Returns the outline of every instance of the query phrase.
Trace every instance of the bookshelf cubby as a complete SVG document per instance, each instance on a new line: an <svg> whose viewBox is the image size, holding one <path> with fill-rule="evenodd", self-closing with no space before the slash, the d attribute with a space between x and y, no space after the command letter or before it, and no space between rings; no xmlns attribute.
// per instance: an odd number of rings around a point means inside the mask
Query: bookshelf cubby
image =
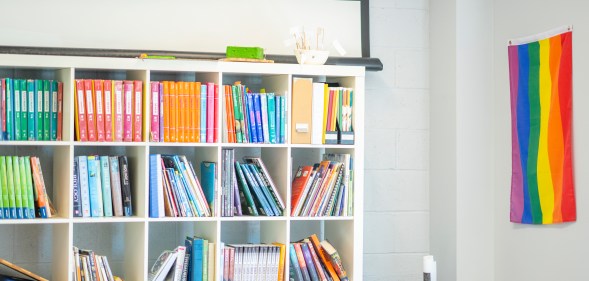
<svg viewBox="0 0 589 281"><path fill-rule="evenodd" d="M352 66L319 66L284 64L234 63L226 62L186 60L144 60L133 58L106 58L63 56L12 55L0 54L0 77L43 79L54 79L64 82L63 109L63 137L61 141L0 141L0 155L40 156L47 192L58 212L51 219L11 220L0 220L0 257L26 268L50 280L72 280L73 263L72 246L95 250L98 254L108 256L114 274L126 280L147 280L148 271L161 251L183 245L185 236L199 236L215 243L217 281L220 274L221 243L265 243L278 242L286 244L317 234L320 239L327 239L338 249L351 281L362 280L363 201L364 183L364 68ZM223 127L224 97L220 86L218 114L219 122L218 143L190 143L150 142L149 137L149 82L165 80L207 82L224 85L240 81L255 92L261 89L287 97L286 111L286 144L225 143L222 136ZM252 216L220 217L220 190L221 168L217 169L214 217L149 218L149 154L171 154L186 155L195 167L196 174L200 178L200 161L212 161L220 165L224 148L235 149L235 160L247 156L261 157L286 207L284 214L278 217ZM74 113L74 79L96 79L139 80L143 82L143 140L139 142L80 142L75 140ZM354 124L355 140L354 145L330 145L290 144L292 80L299 77L312 78L314 82L335 82L354 89ZM133 203L133 217L82 218L73 216L73 159L81 155L127 155L129 162ZM353 158L354 187L352 215L343 217L294 217L290 215L291 182L299 165L311 165L321 160L324 153L349 153ZM287 251L284 275L288 276L289 264Z"/></svg>

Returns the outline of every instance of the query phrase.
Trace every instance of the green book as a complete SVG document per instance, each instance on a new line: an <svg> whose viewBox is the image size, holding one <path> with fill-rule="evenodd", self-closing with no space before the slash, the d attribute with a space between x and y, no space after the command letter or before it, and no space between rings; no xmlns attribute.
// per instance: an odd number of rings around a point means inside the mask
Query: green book
<svg viewBox="0 0 589 281"><path fill-rule="evenodd" d="M23 209L24 209L23 200L23 195L21 183L20 179L19 162L20 162L18 156L11 156L12 160L13 178L14 176L13 181L15 192L15 199L17 214L17 218L21 219L24 218L24 214Z"/></svg>
<svg viewBox="0 0 589 281"><path fill-rule="evenodd" d="M237 90L238 92L238 86L232 86L232 94L233 100L234 114L235 124L236 142L241 143L245 142L244 141L244 136L243 132L244 132L243 124L242 119L243 121L243 115L240 110L240 106L241 102L239 98L238 97Z"/></svg>
<svg viewBox="0 0 589 281"><path fill-rule="evenodd" d="M7 183L6 170L6 163L5 156L0 156L0 188L2 191L2 202L4 217L5 219L9 219L11 214L10 215L10 210L8 187Z"/></svg>
<svg viewBox="0 0 589 281"><path fill-rule="evenodd" d="M50 140L54 140L53 141L57 140L57 125L58 103L58 81L52 80L51 87L51 113L50 134Z"/></svg>
<svg viewBox="0 0 589 281"><path fill-rule="evenodd" d="M28 191L28 201L29 209L30 215L29 213L29 218L35 218L35 191L33 183L32 175L31 170L31 165L30 156L25 156L23 161L21 161L21 172L24 167L25 173L24 171L25 177L25 182L26 186L25 187Z"/></svg>
<svg viewBox="0 0 589 281"><path fill-rule="evenodd" d="M13 97L14 96L13 89L13 79L7 78L5 79L6 95L6 124L7 140L14 140L14 118Z"/></svg>
<svg viewBox="0 0 589 281"><path fill-rule="evenodd" d="M240 184L239 183L240 190L243 194L247 204L246 204L250 215L256 216L260 215L259 214L250 190L249 189L245 176L241 168L240 167L240 163L237 161L235 161L235 171L237 175L237 178Z"/></svg>
<svg viewBox="0 0 589 281"><path fill-rule="evenodd" d="M52 81L46 80L43 81L44 85L43 110L43 140L51 140L50 132L51 116L50 106L51 102L51 87Z"/></svg>
<svg viewBox="0 0 589 281"><path fill-rule="evenodd" d="M17 158L18 163L18 167L15 167L15 170L18 170L19 175L22 200L23 218L29 219L30 211L31 206L29 204L29 191L27 187L26 180L26 173L24 168L24 164L25 158L23 157L18 157L14 157Z"/></svg>
<svg viewBox="0 0 589 281"><path fill-rule="evenodd" d="M27 123L27 136L28 140L34 140L36 139L35 134L35 107L35 102L36 98L35 89L35 80L27 80L27 91L28 95L27 100L27 110L28 114Z"/></svg>
<svg viewBox="0 0 589 281"><path fill-rule="evenodd" d="M35 99L35 140L44 140L43 135L43 118L44 120L43 113L43 80L35 80L35 90L36 94Z"/></svg>
<svg viewBox="0 0 589 281"><path fill-rule="evenodd" d="M28 96L28 91L27 80L22 79L18 81L20 82L21 95L20 100L21 104L20 108L21 112L20 120L20 124L21 140L27 140L28 138L28 121L27 123L28 115L28 108L27 104Z"/></svg>
<svg viewBox="0 0 589 281"><path fill-rule="evenodd" d="M208 280L208 260L209 244L208 240L204 239L203 240L203 244L202 251L203 249L202 256L202 262L203 268L202 273L203 279L201 280Z"/></svg>
<svg viewBox="0 0 589 281"><path fill-rule="evenodd" d="M17 218L16 203L16 192L13 177L13 172L12 157L8 156L6 158L6 171L7 183L9 198L10 218Z"/></svg>
<svg viewBox="0 0 589 281"><path fill-rule="evenodd" d="M13 79L14 99L14 139L17 140L22 140L21 137L21 126L20 122L21 118L21 100L20 102L21 94L21 84L19 79Z"/></svg>

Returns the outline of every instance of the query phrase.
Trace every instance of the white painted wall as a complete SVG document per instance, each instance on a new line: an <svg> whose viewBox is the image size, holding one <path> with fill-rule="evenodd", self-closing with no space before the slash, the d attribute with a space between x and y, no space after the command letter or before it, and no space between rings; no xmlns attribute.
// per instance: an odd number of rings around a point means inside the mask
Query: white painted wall
<svg viewBox="0 0 589 281"><path fill-rule="evenodd" d="M583 145L589 142L588 120L589 114L586 108L589 103L589 79L589 62L589 38L586 33L589 28L589 18L587 14L589 2L572 0L551 1L547 0L494 0L494 54L495 70L494 113L496 136L495 140L496 160L495 192L496 280L531 280L542 281L565 280L588 280L585 271L589 249L587 238L589 231L589 211L587 205L589 178L586 172L589 168L589 146ZM545 226L534 226L513 224L509 222L509 211L511 175L511 128L507 42L510 39L537 33L566 24L574 25L573 40L573 135L574 167L577 203L577 222L559 225Z"/></svg>
<svg viewBox="0 0 589 281"><path fill-rule="evenodd" d="M384 65L383 72L366 72L366 141L365 176L364 277L364 281L415 281L422 280L422 256L429 252L429 185L428 181L429 159L429 45L429 0L370 0L370 8L371 56L380 58Z"/></svg>

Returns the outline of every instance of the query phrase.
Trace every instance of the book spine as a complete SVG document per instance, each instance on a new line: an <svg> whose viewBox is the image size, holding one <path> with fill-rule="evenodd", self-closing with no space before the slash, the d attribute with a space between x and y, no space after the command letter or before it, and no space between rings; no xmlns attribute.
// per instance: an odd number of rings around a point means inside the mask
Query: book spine
<svg viewBox="0 0 589 281"><path fill-rule="evenodd" d="M304 281L302 273L302 270L299 264L297 254L296 256L296 251L293 244L290 244L289 249L290 247L289 253L290 259L290 263L291 271L290 278L292 278L296 281Z"/></svg>
<svg viewBox="0 0 589 281"><path fill-rule="evenodd" d="M161 181L161 155L157 154L151 154L149 158L149 213L150 217L155 218L161 217L164 215L160 211L160 205L163 206L163 202L160 202L160 190L163 191L163 187Z"/></svg>
<svg viewBox="0 0 589 281"><path fill-rule="evenodd" d="M110 177L109 156L101 156L99 157L101 172L100 170L101 179L102 193L104 209L104 215L107 217L113 217L112 190Z"/></svg>
<svg viewBox="0 0 589 281"><path fill-rule="evenodd" d="M74 159L73 168L73 216L76 217L82 217L82 213L81 194L79 178L80 177L79 170L79 157L75 157Z"/></svg>
<svg viewBox="0 0 589 281"><path fill-rule="evenodd" d="M52 95L51 88L52 81L47 80L43 80L44 87L43 104L43 128L42 126L43 132L43 140L51 140L50 128L51 124L51 99Z"/></svg>
<svg viewBox="0 0 589 281"><path fill-rule="evenodd" d="M247 116L249 116L249 129L250 135L252 139L250 140L254 143L259 143L256 125L256 119L254 103L255 103L253 94L247 94L243 93L246 95L247 103L247 107L246 111L247 113L248 111Z"/></svg>
<svg viewBox="0 0 589 281"><path fill-rule="evenodd" d="M6 140L14 140L14 98L13 79L5 78L5 82L6 104Z"/></svg>
<svg viewBox="0 0 589 281"><path fill-rule="evenodd" d="M104 135L105 141L113 141L113 102L112 80L103 80L104 106Z"/></svg>
<svg viewBox="0 0 589 281"><path fill-rule="evenodd" d="M280 143L286 143L286 127L285 129L286 123L286 104L287 106L286 96L282 96L280 100L281 101L280 106L280 121L281 119L280 128Z"/></svg>
<svg viewBox="0 0 589 281"><path fill-rule="evenodd" d="M88 162L87 156L78 156L79 168L79 173L80 177L79 178L81 194L82 212L82 217L90 217L90 195L88 177Z"/></svg>
<svg viewBox="0 0 589 281"><path fill-rule="evenodd" d="M201 239L196 238L193 242L192 257L192 281L202 281L203 279L203 245L204 241Z"/></svg>
<svg viewBox="0 0 589 281"><path fill-rule="evenodd" d="M14 114L15 118L14 123L15 131L15 140L21 140L21 100L20 102L21 96L21 87L20 80L18 79L13 79L14 105Z"/></svg>
<svg viewBox="0 0 589 281"><path fill-rule="evenodd" d="M236 173L234 168L231 165L231 170L234 194L234 200L235 214L238 216L242 216L243 214L241 200L242 202L241 197L242 197L239 191Z"/></svg>
<svg viewBox="0 0 589 281"><path fill-rule="evenodd" d="M36 169L33 175L37 178L36 183L37 188L38 186L38 202L40 217L45 218L49 218L52 216L51 211L49 207L49 200L45 185L40 161L38 157L31 157L31 164Z"/></svg>
<svg viewBox="0 0 589 281"><path fill-rule="evenodd" d="M301 243L300 245L303 255L311 280L312 281L319 281L317 270L314 265L314 261L313 260L307 244L305 243Z"/></svg>
<svg viewBox="0 0 589 281"><path fill-rule="evenodd" d="M27 180L25 164L25 157L16 157L18 162L18 166L20 179L21 193L22 199L22 206L23 218L30 218L34 218L34 215L31 217L31 209L35 210L34 209L34 200L32 205L30 204L29 197L29 193L33 193L32 189L29 189L29 185L27 184Z"/></svg>
<svg viewBox="0 0 589 281"><path fill-rule="evenodd" d="M94 107L95 101L93 95L93 89L92 80L86 79L84 82L85 97L86 105L87 127L88 133L88 141L97 141L95 118L95 105Z"/></svg>
<svg viewBox="0 0 589 281"><path fill-rule="evenodd" d="M192 142L192 143L196 142L196 118L198 110L196 106L196 82L188 82L189 86L188 109L188 115L187 117L189 121L188 124L189 130L189 137L188 142Z"/></svg>
<svg viewBox="0 0 589 281"><path fill-rule="evenodd" d="M260 102L261 106L260 107L262 118L262 127L264 142L267 143L271 143L270 140L269 124L268 103L268 98L267 94L261 92L260 97Z"/></svg>
<svg viewBox="0 0 589 281"><path fill-rule="evenodd" d="M56 140L60 142L63 138L63 82L58 82L58 86L57 107L58 105L57 114L57 133Z"/></svg>
<svg viewBox="0 0 589 281"><path fill-rule="evenodd" d="M216 163L212 162L202 162L201 165L202 187L205 197L210 209L214 211L214 198L215 192Z"/></svg>
<svg viewBox="0 0 589 281"><path fill-rule="evenodd" d="M307 281L311 281L307 266L303 255L300 243L294 243L294 247L297 259L302 273L303 279L303 280Z"/></svg>
<svg viewBox="0 0 589 281"><path fill-rule="evenodd" d="M159 142L163 142L164 140L164 91L163 84L161 81L159 84Z"/></svg>
<svg viewBox="0 0 589 281"><path fill-rule="evenodd" d="M215 111L214 109L215 103L214 99L215 95L215 87L214 83L207 83L207 103L206 108L207 116L206 121L207 119L206 128L206 142L208 143L212 143L214 139L214 135L213 137L214 131L215 115Z"/></svg>
<svg viewBox="0 0 589 281"><path fill-rule="evenodd" d="M9 202L10 214L9 218L13 218L14 219L18 218L17 216L16 195L15 185L14 184L13 171L12 157L8 156L6 158L6 165L8 190Z"/></svg>
<svg viewBox="0 0 589 281"><path fill-rule="evenodd" d="M308 249L310 253L318 275L319 280L324 281L328 280L327 279L327 274L323 268L317 254L317 249L314 249L313 244L309 241L307 241L306 244Z"/></svg>
<svg viewBox="0 0 589 281"><path fill-rule="evenodd" d="M96 156L87 156L88 166L88 182L90 199L91 217L104 217L104 212L102 200L102 193L100 181L100 170L99 159L98 162Z"/></svg>
<svg viewBox="0 0 589 281"><path fill-rule="evenodd" d="M239 103L240 102L237 95L237 91L235 86L230 86L227 88L231 89L230 98L231 96L231 103L233 107L233 111L232 111L235 134L235 142L240 143L244 142L243 139L242 115L241 115Z"/></svg>
<svg viewBox="0 0 589 281"><path fill-rule="evenodd" d="M245 164L245 167L249 169L250 174L253 176L253 180L256 182L264 197L268 203L269 207L272 211L273 214L277 216L281 215L281 211L279 209L275 200L272 196L268 186L264 184L263 180L261 178L259 170L252 164Z"/></svg>
<svg viewBox="0 0 589 281"><path fill-rule="evenodd" d="M268 125L268 133L269 143L274 144L276 143L276 110L275 103L276 101L274 93L268 93L266 94L267 104L267 113L266 118Z"/></svg>
<svg viewBox="0 0 589 281"><path fill-rule="evenodd" d="M203 239L203 270L202 279L203 281L207 281L209 279L208 276L208 269L209 265L208 263L209 245L208 240Z"/></svg>
<svg viewBox="0 0 589 281"><path fill-rule="evenodd" d="M276 139L276 143L281 143L280 138L281 130L281 121L280 116L281 116L280 112L281 96L275 95L275 119Z"/></svg>
<svg viewBox="0 0 589 281"><path fill-rule="evenodd" d="M28 94L27 87L27 80L21 79L19 81L18 79L20 86L20 116L17 118L20 118L20 140L27 140L28 138L28 113L27 104L28 106L27 99Z"/></svg>
<svg viewBox="0 0 589 281"><path fill-rule="evenodd" d="M123 128L123 141L127 142L131 142L133 139L133 120L132 122L133 116L133 81L123 81L123 95L124 109L123 116L124 114Z"/></svg>
<svg viewBox="0 0 589 281"><path fill-rule="evenodd" d="M31 218L35 218L35 191L33 185L33 181L31 173L30 157L29 156L25 156L24 158L24 162L21 164L24 166L25 174L25 181L26 187L28 190L28 201L30 210L29 211L29 217Z"/></svg>
<svg viewBox="0 0 589 281"><path fill-rule="evenodd" d="M194 110L193 114L195 131L195 142L202 142L205 140L201 140L200 133L201 135L201 95L202 85L199 81L195 83L194 98L194 105L193 103Z"/></svg>
<svg viewBox="0 0 589 281"><path fill-rule="evenodd" d="M178 106L179 108L178 99L178 91L176 82L171 81L169 84L170 110L169 108L170 120L169 128L170 138L170 142L177 142L178 140L177 136L178 122Z"/></svg>
<svg viewBox="0 0 589 281"><path fill-rule="evenodd" d="M117 156L109 156L109 163L112 192L112 198L114 213L115 216L124 216L122 198L121 181L119 165L119 160Z"/></svg>
<svg viewBox="0 0 589 281"><path fill-rule="evenodd" d="M134 91L133 112L133 116L134 120L133 127L133 141L138 142L142 142L142 134L143 128L142 123L143 100L142 102L143 90L143 81L134 81Z"/></svg>
<svg viewBox="0 0 589 281"><path fill-rule="evenodd" d="M259 215L257 209L257 208L252 195L249 189L246 178L243 171L242 170L238 161L235 161L235 170L237 173L237 177L239 181L241 184L241 189L247 202L248 210L251 215L257 216Z"/></svg>
<svg viewBox="0 0 589 281"><path fill-rule="evenodd" d="M18 156L14 156L10 158L12 158L13 180L14 188L15 192L16 214L16 218L20 219L24 219L24 209L25 207L23 203L23 192L21 183L20 170L20 160Z"/></svg>
<svg viewBox="0 0 589 281"><path fill-rule="evenodd" d="M170 106L171 108L170 95L170 82L168 81L164 81L163 84L163 133L164 141L166 142L170 142L171 140L170 125L171 121Z"/></svg>
<svg viewBox="0 0 589 281"><path fill-rule="evenodd" d="M51 86L51 112L50 139L53 141L57 140L57 130L58 124L57 126L58 118L58 97L59 85L58 87L59 82L57 81L52 81ZM23 105L27 103L23 102ZM23 98L25 97L24 95Z"/></svg>
<svg viewBox="0 0 589 281"><path fill-rule="evenodd" d="M177 142L184 142L185 134L185 113L186 109L185 96L186 96L185 89L185 82L179 81L176 84L177 104L178 102L177 115Z"/></svg>
<svg viewBox="0 0 589 281"><path fill-rule="evenodd" d="M263 212L264 215L273 216L275 215L260 187L256 181L254 177L250 171L247 164L242 164L240 169L242 169L249 186L251 186L253 190L255 195L255 200L259 203L258 208L259 206L259 211Z"/></svg>
<svg viewBox="0 0 589 281"><path fill-rule="evenodd" d="M7 175L7 170L6 157L4 156L0 156L0 175L2 194L3 216L6 220L7 219L11 218L10 199Z"/></svg>
<svg viewBox="0 0 589 281"><path fill-rule="evenodd" d="M186 248L183 246L178 246L176 249L177 254L176 258L174 274L173 279L175 281L180 281L182 276L184 264L183 262L186 254Z"/></svg>
<svg viewBox="0 0 589 281"><path fill-rule="evenodd" d="M200 142L207 142L207 110L208 88L207 84L203 83L202 85L201 83L200 106Z"/></svg>
<svg viewBox="0 0 589 281"><path fill-rule="evenodd" d="M218 114L219 106L219 85L214 85L214 97L213 110L212 108L213 113L212 113L214 117L212 118L214 119L213 126L213 140L212 142L216 143L218 142L219 130L219 122L218 118L219 118Z"/></svg>
<svg viewBox="0 0 589 281"><path fill-rule="evenodd" d="M128 160L126 156L119 156L119 162L121 182L121 186L123 202L123 208L125 216L133 216L132 205L131 186L129 172Z"/></svg>
<svg viewBox="0 0 589 281"><path fill-rule="evenodd" d="M35 80L27 80L27 110L28 114L27 123L27 140L35 140ZM84 90L83 82L78 83L76 80L76 88L81 90L81 97L77 92L75 96L77 106L80 100L82 101L81 109L77 109L78 105L75 110L78 112L76 122L77 128L76 133L78 133L78 141L83 137L85 142L87 140L86 121L85 105L83 96L84 94ZM7 100L7 106L9 106L8 99ZM8 115L6 120L10 119Z"/></svg>
<svg viewBox="0 0 589 281"><path fill-rule="evenodd" d="M105 115L104 110L105 108L104 103L103 80L93 80L94 90L95 101L96 113L96 123L97 141L101 142L105 141Z"/></svg>
<svg viewBox="0 0 589 281"><path fill-rule="evenodd" d="M123 81L117 80L113 82L114 86L114 91L113 89L114 97L113 99L114 103L114 141L123 141L124 121L124 102L123 85Z"/></svg>
<svg viewBox="0 0 589 281"><path fill-rule="evenodd" d="M7 103L6 99L7 95L6 88L6 78L0 79L1 83L1 90L0 94L1 96L0 107L1 129L0 140L6 140L7 138L6 134L7 130L6 124L7 118Z"/></svg>
<svg viewBox="0 0 589 281"><path fill-rule="evenodd" d="M151 98L151 124L150 141L155 142L159 142L159 121L160 117L159 108L160 103L159 92L159 82L150 82Z"/></svg>

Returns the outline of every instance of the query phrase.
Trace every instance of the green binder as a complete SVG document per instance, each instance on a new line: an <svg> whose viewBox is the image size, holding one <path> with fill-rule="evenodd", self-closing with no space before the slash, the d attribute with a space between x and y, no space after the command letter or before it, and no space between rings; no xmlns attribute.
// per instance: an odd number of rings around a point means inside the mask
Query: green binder
<svg viewBox="0 0 589 281"><path fill-rule="evenodd" d="M20 100L21 104L20 108L21 112L20 120L20 124L21 140L27 140L28 138L28 121L27 123L28 115L28 108L27 104L28 96L28 91L27 80L22 79L18 81L20 82L21 95Z"/></svg>
<svg viewBox="0 0 589 281"><path fill-rule="evenodd" d="M14 183L13 178L13 172L12 157L8 156L6 158L6 169L7 183L9 199L10 217L13 218L17 218L17 214L16 207L17 209L16 200L16 192Z"/></svg>
<svg viewBox="0 0 589 281"><path fill-rule="evenodd" d="M58 81L52 80L51 87L51 115L50 136L50 140L54 140L53 141L57 140L57 128L58 102L57 98L58 94Z"/></svg>
<svg viewBox="0 0 589 281"><path fill-rule="evenodd" d="M43 110L43 140L51 140L50 132L51 116L50 106L51 102L51 87L52 81L46 80L43 81L44 85Z"/></svg>
<svg viewBox="0 0 589 281"><path fill-rule="evenodd" d="M43 140L43 95L43 80L35 80L35 89L36 93L35 100L35 140Z"/></svg>
<svg viewBox="0 0 589 281"><path fill-rule="evenodd" d="M24 214L23 195L21 183L20 178L19 165L19 161L20 163L18 156L11 156L12 160L13 180L15 192L15 198L17 214L17 218L21 219L24 218Z"/></svg>
<svg viewBox="0 0 589 281"><path fill-rule="evenodd" d="M27 94L28 92L27 103L28 114L27 123L27 136L28 140L34 140L36 139L35 134L35 99L36 95L35 90L35 80L27 80Z"/></svg>
<svg viewBox="0 0 589 281"><path fill-rule="evenodd" d="M29 156L25 156L21 161L21 180L24 174L24 180L25 184L23 184L23 188L28 189L28 196L27 201L28 199L29 213L29 218L35 218L35 192L33 184L31 169L30 158ZM24 173L23 171L24 168Z"/></svg>
<svg viewBox="0 0 589 281"><path fill-rule="evenodd" d="M14 134L14 139L17 140L21 140L21 131L20 133L21 127L20 121L21 119L21 100L20 102L21 94L21 84L19 79L14 79L13 81L14 97L14 129L15 127Z"/></svg>

